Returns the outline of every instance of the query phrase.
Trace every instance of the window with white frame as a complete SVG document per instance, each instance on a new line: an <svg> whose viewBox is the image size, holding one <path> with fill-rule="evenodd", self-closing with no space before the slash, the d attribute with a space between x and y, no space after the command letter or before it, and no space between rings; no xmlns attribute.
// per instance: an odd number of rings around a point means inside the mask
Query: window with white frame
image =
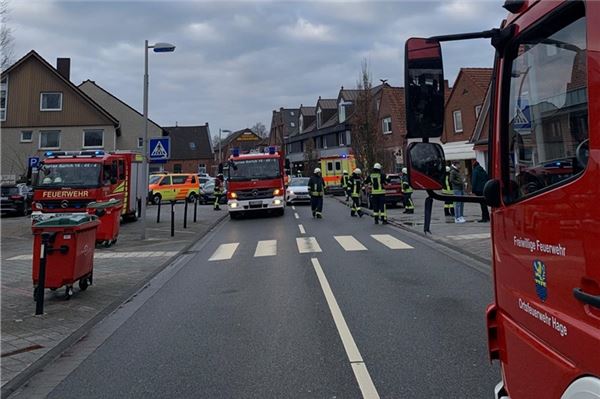
<svg viewBox="0 0 600 399"><path fill-rule="evenodd" d="M21 143L28 143L32 142L33 131L29 130L24 130L26 131L21 131L21 135L20 140Z"/></svg>
<svg viewBox="0 0 600 399"><path fill-rule="evenodd" d="M60 92L42 92L40 95L40 111L62 111L62 104L63 94Z"/></svg>
<svg viewBox="0 0 600 399"><path fill-rule="evenodd" d="M482 106L483 105L479 105L475 106L475 113L476 119L478 119L481 112Z"/></svg>
<svg viewBox="0 0 600 399"><path fill-rule="evenodd" d="M383 135L384 134L391 134L392 132L392 121L391 117L387 117L382 120Z"/></svg>
<svg viewBox="0 0 600 399"><path fill-rule="evenodd" d="M303 131L303 116L304 115L300 114L299 119L299 133L302 133Z"/></svg>
<svg viewBox="0 0 600 399"><path fill-rule="evenodd" d="M462 115L460 110L455 110L457 111L453 111L454 133L459 133L463 131L462 119Z"/></svg>
<svg viewBox="0 0 600 399"><path fill-rule="evenodd" d="M339 121L340 123L345 121L346 119L346 106L351 104L350 102L346 102L342 100L338 105L338 111Z"/></svg>
<svg viewBox="0 0 600 399"><path fill-rule="evenodd" d="M143 148L144 144L144 139L142 137L138 137L137 140L137 147L139 148Z"/></svg>
<svg viewBox="0 0 600 399"><path fill-rule="evenodd" d="M60 149L60 130L47 130L45 131L40 131L39 146L40 149Z"/></svg>
<svg viewBox="0 0 600 399"><path fill-rule="evenodd" d="M7 103L8 83L8 76L5 76L0 82L0 120L5 122L6 118Z"/></svg>
<svg viewBox="0 0 600 399"><path fill-rule="evenodd" d="M84 130L83 135L83 148L102 148L104 145L104 131L100 129L95 129L91 130Z"/></svg>
<svg viewBox="0 0 600 399"><path fill-rule="evenodd" d="M317 111L317 128L320 128L322 124L322 111L320 107Z"/></svg>

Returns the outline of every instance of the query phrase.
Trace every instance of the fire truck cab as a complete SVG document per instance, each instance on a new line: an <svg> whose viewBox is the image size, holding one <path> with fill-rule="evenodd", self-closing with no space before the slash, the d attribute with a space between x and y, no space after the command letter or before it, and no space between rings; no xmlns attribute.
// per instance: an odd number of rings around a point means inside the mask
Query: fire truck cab
<svg viewBox="0 0 600 399"><path fill-rule="evenodd" d="M405 75L408 138L422 140L409 144L408 155L411 184L415 189L425 189L434 199L467 202L483 202L492 207L492 263L494 299L486 311L490 359L500 361L502 378L495 391L497 398L531 398L600 399L600 188L600 2L507 0L504 6L511 14L500 28L476 33L409 39L406 44ZM442 146L428 141L442 134L444 114L444 96L441 42L489 37L496 51L492 81L490 88L488 170L489 178L482 197L459 197L440 194L446 167Z"/></svg>
<svg viewBox="0 0 600 399"><path fill-rule="evenodd" d="M131 152L122 152L108 153L98 150L97 151L57 152L46 152L46 157L39 165L33 177L34 194L33 199L33 210L44 213L73 212L84 212L88 203L108 200L113 198L123 201L122 217L135 220L139 200L145 192L140 180L142 175L140 154Z"/></svg>
<svg viewBox="0 0 600 399"><path fill-rule="evenodd" d="M284 180L285 176L283 156L273 147L269 147L265 153L251 152L242 155L238 149L234 149L228 161L227 186L228 209L231 217L234 218L249 212L264 211L273 212L278 215L283 215L285 210L285 203L284 199L285 193Z"/></svg>

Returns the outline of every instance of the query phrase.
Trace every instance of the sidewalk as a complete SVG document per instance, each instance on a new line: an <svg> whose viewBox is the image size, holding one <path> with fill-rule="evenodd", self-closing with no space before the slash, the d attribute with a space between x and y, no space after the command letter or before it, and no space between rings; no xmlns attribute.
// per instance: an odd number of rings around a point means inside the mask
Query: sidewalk
<svg viewBox="0 0 600 399"><path fill-rule="evenodd" d="M197 223L193 223L193 205L188 207L188 220L187 229L183 229L183 218L184 204L179 202L176 206L175 236L170 237L170 205L161 207L161 224L156 223L156 206L148 206L146 241L140 239L139 222L122 224L118 242L110 248L96 248L94 263L94 284L84 292L80 292L76 283L73 297L68 301L64 299L64 288L53 292L46 290L43 316L34 316L36 304L33 300L32 271L32 237L29 217L1 217L1 258L2 310L1 345L2 397L6 396L37 370L83 336L93 326L140 288L152 277L205 234L227 215L226 211L216 212L209 206L198 206Z"/></svg>
<svg viewBox="0 0 600 399"><path fill-rule="evenodd" d="M481 218L480 204L464 203L464 216L467 222L463 224L455 224L453 217L444 217L443 202L434 200L430 228L431 234L427 233L426 237L473 257L485 263L491 263L491 256L490 223L477 223ZM404 208L387 208L388 219L391 224L424 235L424 205L427 192L419 190L414 192L412 198L415 205L415 214L404 214ZM334 197L343 202L344 197Z"/></svg>

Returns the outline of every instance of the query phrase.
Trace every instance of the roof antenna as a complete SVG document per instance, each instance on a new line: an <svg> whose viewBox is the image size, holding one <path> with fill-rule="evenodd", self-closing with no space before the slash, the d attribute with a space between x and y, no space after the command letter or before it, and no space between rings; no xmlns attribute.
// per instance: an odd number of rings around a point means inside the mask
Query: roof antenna
<svg viewBox="0 0 600 399"><path fill-rule="evenodd" d="M178 127L178 121L176 121L175 126L176 127Z"/></svg>

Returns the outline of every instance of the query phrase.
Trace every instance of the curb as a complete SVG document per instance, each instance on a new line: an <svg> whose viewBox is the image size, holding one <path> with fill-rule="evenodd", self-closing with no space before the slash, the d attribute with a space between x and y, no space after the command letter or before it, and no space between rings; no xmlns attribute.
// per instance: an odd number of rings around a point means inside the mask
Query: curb
<svg viewBox="0 0 600 399"><path fill-rule="evenodd" d="M0 397L5 398L11 395L32 378L36 374L47 365L60 356L64 352L87 335L88 332L96 325L126 302L139 291L145 287L151 280L168 266L202 239L228 217L228 213L225 213L214 222L202 233L198 237L183 248L176 254L169 258L137 284L103 309L91 319L58 343L55 347L50 350L8 382L3 385L0 390Z"/></svg>
<svg viewBox="0 0 600 399"><path fill-rule="evenodd" d="M388 217L388 223L393 226L401 229L405 231L427 239L435 242L459 253L470 257L482 263L487 264L491 264L491 259L485 258L479 255L471 253L464 250L464 248L448 242L448 241L438 238L430 234L413 229L406 226L402 223L394 218ZM362 211L367 215L372 216L372 211L367 208L361 207ZM346 205L346 202L334 196L332 198L345 205Z"/></svg>

